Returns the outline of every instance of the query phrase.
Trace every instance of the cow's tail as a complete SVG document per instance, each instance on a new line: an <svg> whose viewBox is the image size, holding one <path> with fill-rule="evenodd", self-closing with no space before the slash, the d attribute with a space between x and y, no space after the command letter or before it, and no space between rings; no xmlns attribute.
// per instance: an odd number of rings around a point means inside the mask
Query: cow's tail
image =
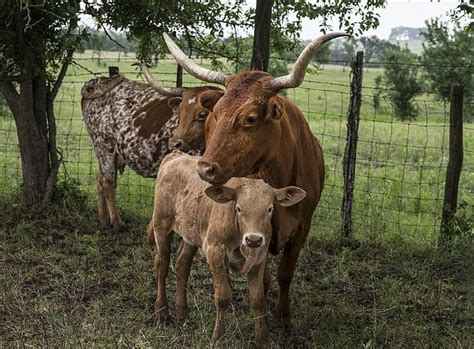
<svg viewBox="0 0 474 349"><path fill-rule="evenodd" d="M153 222L153 218L148 225L147 230L147 241L149 245L151 248L155 248L155 240Z"/></svg>

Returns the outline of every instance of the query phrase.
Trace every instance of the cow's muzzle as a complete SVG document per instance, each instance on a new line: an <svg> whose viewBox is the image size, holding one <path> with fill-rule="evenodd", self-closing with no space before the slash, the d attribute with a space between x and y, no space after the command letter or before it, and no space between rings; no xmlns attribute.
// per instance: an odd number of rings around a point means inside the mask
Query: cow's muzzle
<svg viewBox="0 0 474 349"><path fill-rule="evenodd" d="M212 163L204 161L199 161L197 164L197 170L199 175L203 180L208 182L212 184L223 184L229 179L222 176L222 171L219 165L215 163Z"/></svg>

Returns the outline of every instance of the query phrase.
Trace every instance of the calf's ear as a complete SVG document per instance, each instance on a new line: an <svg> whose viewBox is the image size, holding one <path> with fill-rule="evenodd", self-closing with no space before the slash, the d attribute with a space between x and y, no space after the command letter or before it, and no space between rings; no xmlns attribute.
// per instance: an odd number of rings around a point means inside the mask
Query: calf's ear
<svg viewBox="0 0 474 349"><path fill-rule="evenodd" d="M277 202L282 206L287 207L291 206L296 204L302 200L306 197L306 193L303 189L293 186L283 188L279 189L274 189Z"/></svg>
<svg viewBox="0 0 474 349"><path fill-rule="evenodd" d="M199 97L199 101L201 105L211 111L213 111L213 109L218 100L223 96L224 92L225 91L219 90L208 90L210 91L203 92Z"/></svg>
<svg viewBox="0 0 474 349"><path fill-rule="evenodd" d="M205 193L209 198L218 203L226 203L232 200L234 200L235 194L235 193L234 189L224 186L220 186L214 185L205 189Z"/></svg>
<svg viewBox="0 0 474 349"><path fill-rule="evenodd" d="M168 104L171 109L172 109L174 113L178 107L181 102L182 102L182 98L178 97L172 97L168 100Z"/></svg>

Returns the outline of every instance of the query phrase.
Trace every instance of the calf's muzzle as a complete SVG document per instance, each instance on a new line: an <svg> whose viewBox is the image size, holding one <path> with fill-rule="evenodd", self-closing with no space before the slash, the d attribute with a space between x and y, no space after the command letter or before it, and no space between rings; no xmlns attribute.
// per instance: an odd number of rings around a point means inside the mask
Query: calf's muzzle
<svg viewBox="0 0 474 349"><path fill-rule="evenodd" d="M260 234L246 234L244 237L244 244L249 247L252 248L256 248L261 247L264 241L263 236Z"/></svg>

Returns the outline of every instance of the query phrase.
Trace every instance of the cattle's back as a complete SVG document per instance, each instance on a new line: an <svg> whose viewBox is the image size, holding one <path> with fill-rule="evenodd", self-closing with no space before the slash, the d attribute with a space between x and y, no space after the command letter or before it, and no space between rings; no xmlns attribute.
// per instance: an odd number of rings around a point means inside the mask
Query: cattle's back
<svg viewBox="0 0 474 349"><path fill-rule="evenodd" d="M155 215L154 219L159 219L168 218L173 219L173 229L188 242L196 246L201 247L208 225L212 208L215 203L205 195L204 190L210 185L199 178L196 169L196 165L200 157L191 156L180 152L173 152L165 157L158 172L155 194Z"/></svg>

